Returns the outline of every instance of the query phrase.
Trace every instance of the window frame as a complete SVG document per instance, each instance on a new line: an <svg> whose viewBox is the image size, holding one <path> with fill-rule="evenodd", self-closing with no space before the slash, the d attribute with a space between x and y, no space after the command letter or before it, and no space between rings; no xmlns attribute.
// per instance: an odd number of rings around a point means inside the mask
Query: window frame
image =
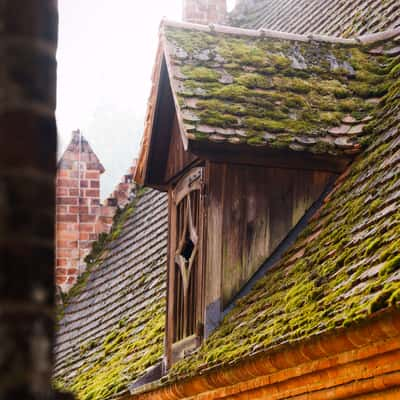
<svg viewBox="0 0 400 400"><path fill-rule="evenodd" d="M205 255L204 246L205 242L204 237L205 211L205 168L201 166L197 166L192 168L178 180L177 184L169 190L169 215L168 256L167 308L166 335L166 349L167 367L169 367L176 361L184 357L186 353L190 352L200 345L204 335L204 289ZM194 271L195 275L196 295L195 304L196 318L194 333L179 340L175 341L175 328L177 315L175 309L175 295L176 291L175 272L177 267L175 259L177 250L177 245L179 238L177 238L178 230L178 217L177 213L178 205L194 191L199 191L197 231L198 241L196 257L197 257L196 267Z"/></svg>

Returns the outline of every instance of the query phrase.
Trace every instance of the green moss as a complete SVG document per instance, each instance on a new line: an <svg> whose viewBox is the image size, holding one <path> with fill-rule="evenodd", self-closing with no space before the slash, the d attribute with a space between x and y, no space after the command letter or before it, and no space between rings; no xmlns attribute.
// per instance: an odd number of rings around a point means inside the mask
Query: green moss
<svg viewBox="0 0 400 400"><path fill-rule="evenodd" d="M271 87L271 83L267 78L260 74L256 73L248 73L240 75L237 79L236 77L236 82L240 85L244 86L248 88L258 88L267 89Z"/></svg>
<svg viewBox="0 0 400 400"><path fill-rule="evenodd" d="M357 98L348 98L342 100L338 103L338 107L340 111L347 112L359 111L364 110L368 111L372 108L371 105L366 104L365 102Z"/></svg>
<svg viewBox="0 0 400 400"><path fill-rule="evenodd" d="M126 326L128 321L128 318L126 317L122 318L118 323L118 328L122 328ZM138 286L140 286L140 283L138 283Z"/></svg>
<svg viewBox="0 0 400 400"><path fill-rule="evenodd" d="M383 267L380 271L380 275L384 275L382 276L388 275L396 271L400 268L400 255L398 255L392 258L387 261L386 262Z"/></svg>
<svg viewBox="0 0 400 400"><path fill-rule="evenodd" d="M315 89L320 93L324 95L327 95L332 94L337 98L342 99L350 96L350 92L346 86L339 81L337 80L324 80L326 81L315 82Z"/></svg>
<svg viewBox="0 0 400 400"><path fill-rule="evenodd" d="M216 82L220 78L220 74L211 68L204 67L202 66L197 67L189 66L183 66L182 69L182 73L187 77L194 80L199 81L203 81Z"/></svg>
<svg viewBox="0 0 400 400"><path fill-rule="evenodd" d="M228 127L233 125L237 125L238 121L236 117L228 114L223 114L218 111L212 109L208 109L198 113L202 124L221 127Z"/></svg>
<svg viewBox="0 0 400 400"><path fill-rule="evenodd" d="M286 70L291 64L291 60L287 57L281 54L273 53L269 53L268 56L268 63L274 66L277 70L277 71L282 70Z"/></svg>
<svg viewBox="0 0 400 400"><path fill-rule="evenodd" d="M229 100L234 101L245 102L252 93L244 86L236 84L227 85L216 88L215 89L212 94L217 98Z"/></svg>
<svg viewBox="0 0 400 400"><path fill-rule="evenodd" d="M164 313L165 301L159 301L153 306L139 314L134 322L114 327L101 344L93 345L92 350L96 350L90 358L86 359L82 367L78 370L76 375L69 381L59 383L63 389L70 391L82 400L101 400L125 391L128 384L132 382L150 366L159 361L163 354L164 327L165 327Z"/></svg>
<svg viewBox="0 0 400 400"><path fill-rule="evenodd" d="M86 264L91 264L95 262L97 260L104 250L106 245L109 240L109 237L107 233L100 233L98 239L98 240L93 243L91 252L86 256L84 260Z"/></svg>
<svg viewBox="0 0 400 400"><path fill-rule="evenodd" d="M195 94L199 97L209 97L214 91L223 86L223 85L217 82L203 81L203 82L192 79L184 80L184 91L182 94L186 96L192 96Z"/></svg>
<svg viewBox="0 0 400 400"><path fill-rule="evenodd" d="M387 246L386 246L382 252L380 253L379 258L381 262L386 261L390 258L391 258L397 255L399 251L398 244L396 241Z"/></svg>
<svg viewBox="0 0 400 400"><path fill-rule="evenodd" d="M265 52L257 46L257 41L254 41L254 43L247 41L243 39L235 38L231 38L228 40L223 39L219 41L216 49L217 53L221 55L225 60L229 61L233 61L241 65L249 65L260 66L265 65L267 60Z"/></svg>
<svg viewBox="0 0 400 400"><path fill-rule="evenodd" d="M253 145L263 145L267 142L261 137L256 136L249 138L247 141L248 144Z"/></svg>
<svg viewBox="0 0 400 400"><path fill-rule="evenodd" d="M303 97L295 95L289 94L287 94L284 99L285 103L287 107L296 108L303 108L307 106L307 102L306 101Z"/></svg>
<svg viewBox="0 0 400 400"><path fill-rule="evenodd" d="M374 298L369 307L369 313L373 313L379 311L379 310L387 307L388 305L388 301L392 294L392 290L388 289L390 290L385 290L381 292Z"/></svg>
<svg viewBox="0 0 400 400"><path fill-rule="evenodd" d="M310 109L306 109L308 110L303 111L302 116L303 123L305 121L315 122L313 123L319 123L323 125L327 125L331 126L335 125L339 125L341 121L342 114L338 112L315 112L317 111Z"/></svg>
<svg viewBox="0 0 400 400"><path fill-rule="evenodd" d="M301 94L305 94L309 93L312 89L312 85L307 81L302 79L296 78L278 77L274 77L272 80L275 88L278 89L285 90L289 90L293 92Z"/></svg>
<svg viewBox="0 0 400 400"><path fill-rule="evenodd" d="M377 249L381 246L382 242L382 238L380 237L379 237L371 240L368 244L365 251L366 255L370 255L376 252Z"/></svg>
<svg viewBox="0 0 400 400"><path fill-rule="evenodd" d="M256 130L260 130L272 132L283 132L285 128L285 123L282 121L276 121L272 120L253 117L245 117L242 122L245 127Z"/></svg>
<svg viewBox="0 0 400 400"><path fill-rule="evenodd" d="M262 108L260 108L253 106L246 107L245 105L241 104L230 103L228 102L215 99L207 99L205 100L199 100L196 106L201 110L205 110L218 111L224 114L229 114L241 116L242 115L247 115L248 109L256 108L261 110L257 112L263 112Z"/></svg>
<svg viewBox="0 0 400 400"><path fill-rule="evenodd" d="M217 39L214 35L202 32L200 32L196 35L192 35L190 31L187 31L179 29L170 28L166 30L166 36L170 41L174 43L179 47L183 49L188 53L192 53L199 50L206 48L215 44Z"/></svg>
<svg viewBox="0 0 400 400"><path fill-rule="evenodd" d="M197 132L194 133L196 140L202 141L200 140L207 140L209 136L207 133Z"/></svg>
<svg viewBox="0 0 400 400"><path fill-rule="evenodd" d="M295 78L288 83L288 84L287 88L296 93L302 93L302 94L310 92L312 88L310 84L307 82L303 80L296 78Z"/></svg>
<svg viewBox="0 0 400 400"><path fill-rule="evenodd" d="M285 311L290 312L295 310L302 306L309 300L314 300L314 295L316 291L314 282L302 282L304 283L294 285L287 293L285 299L286 306Z"/></svg>
<svg viewBox="0 0 400 400"><path fill-rule="evenodd" d="M285 122L286 126L286 131L293 134L305 134L309 133L313 131L314 125L311 124L306 121L300 120L290 120Z"/></svg>
<svg viewBox="0 0 400 400"><path fill-rule="evenodd" d="M394 290L390 297L388 301L389 306L398 306L400 301L400 288L396 289L398 290Z"/></svg>
<svg viewBox="0 0 400 400"><path fill-rule="evenodd" d="M370 84L370 85L379 84L383 83L384 79L384 76L371 73L366 71L360 70L356 72L356 79L363 82Z"/></svg>
<svg viewBox="0 0 400 400"><path fill-rule="evenodd" d="M95 349L98 344L98 340L97 342L96 338L85 343L80 346L80 355L82 356L89 351Z"/></svg>
<svg viewBox="0 0 400 400"><path fill-rule="evenodd" d="M388 89L387 85L385 84L372 85L367 83L359 82L351 82L349 85L349 89L356 95L362 98L380 97L386 94Z"/></svg>

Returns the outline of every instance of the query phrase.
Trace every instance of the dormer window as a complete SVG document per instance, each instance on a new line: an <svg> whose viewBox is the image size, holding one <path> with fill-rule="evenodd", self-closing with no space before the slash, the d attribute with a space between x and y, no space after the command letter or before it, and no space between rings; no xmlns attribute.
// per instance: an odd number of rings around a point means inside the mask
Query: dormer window
<svg viewBox="0 0 400 400"><path fill-rule="evenodd" d="M167 315L166 356L169 366L196 348L219 324L224 313L246 290L261 267L296 229L298 223L335 177L343 171L361 147L360 141L364 117L368 116L368 107L357 110L357 118L346 114L342 93L352 93L351 79L339 83L330 63L334 49L335 59L340 67L351 60L347 47L331 48L311 41L302 44L301 79L292 57L299 52L299 43L295 40L261 37L258 32L240 36L237 31L229 32L223 29L163 23L153 88L142 149L135 175L138 183L169 192L168 310ZM337 112L327 112L322 107L334 79L340 87L330 98ZM238 49L248 55L246 69L237 61ZM310 91L314 99L310 104Z"/></svg>
<svg viewBox="0 0 400 400"><path fill-rule="evenodd" d="M202 255L203 233L203 199L202 195L204 168L196 167L186 174L170 192L170 215L169 286L168 308L169 306L168 330L169 334L168 341L171 348L171 357L172 361L183 357L185 352L189 351L197 346L201 340L203 321L203 259Z"/></svg>

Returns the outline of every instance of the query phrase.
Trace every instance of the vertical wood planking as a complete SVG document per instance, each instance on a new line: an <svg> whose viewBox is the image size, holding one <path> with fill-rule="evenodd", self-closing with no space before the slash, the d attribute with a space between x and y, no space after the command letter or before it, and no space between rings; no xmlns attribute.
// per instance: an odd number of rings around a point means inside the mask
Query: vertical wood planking
<svg viewBox="0 0 400 400"><path fill-rule="evenodd" d="M246 190L247 196L245 196L246 224L244 231L244 235L243 239L244 247L243 269L241 275L241 282L246 282L250 276L254 273L253 269L255 265L261 265L265 258L265 254L269 252L269 224L270 216L268 212L269 208L268 184L266 177L267 170L264 168L257 168L252 171L247 168ZM252 179L253 175L255 179Z"/></svg>
<svg viewBox="0 0 400 400"><path fill-rule="evenodd" d="M269 192L271 204L270 210L270 250L276 248L289 231L292 226L293 203L294 187L296 180L297 171L291 171L273 168L268 171L268 185L270 188L270 192Z"/></svg>
<svg viewBox="0 0 400 400"><path fill-rule="evenodd" d="M208 192L207 195L207 228L205 233L207 245L205 284L206 289L205 294L205 304L206 306L216 301L221 297L222 281L222 265L223 217L224 189L226 182L226 178L227 169L226 165L222 164L207 163L206 168L206 183Z"/></svg>
<svg viewBox="0 0 400 400"><path fill-rule="evenodd" d="M239 290L242 271L243 269L243 247L244 226L246 218L245 200L246 180L246 168L229 165L227 168L226 181L224 192L223 217L222 252L223 298L225 306L225 299L229 296L230 292Z"/></svg>
<svg viewBox="0 0 400 400"><path fill-rule="evenodd" d="M189 152L184 150L181 136L177 119L176 114L175 114L172 125L170 142L167 150L165 149L163 151L168 151L168 155L167 162L164 179L164 183L169 181L183 171L187 166L193 162L196 158L193 154Z"/></svg>
<svg viewBox="0 0 400 400"><path fill-rule="evenodd" d="M305 171L216 163L209 163L209 177L208 181L209 193L207 244L206 305L222 297L224 307L252 276L298 222L307 210L320 195L325 188L332 174L318 171Z"/></svg>

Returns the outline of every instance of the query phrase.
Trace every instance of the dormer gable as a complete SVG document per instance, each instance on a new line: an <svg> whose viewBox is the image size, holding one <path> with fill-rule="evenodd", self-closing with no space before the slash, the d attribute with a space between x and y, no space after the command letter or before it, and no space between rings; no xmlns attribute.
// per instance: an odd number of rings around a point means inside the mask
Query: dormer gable
<svg viewBox="0 0 400 400"><path fill-rule="evenodd" d="M369 133L363 129L370 120L374 104L385 93L386 85L378 57L368 53L368 42L363 47L358 39L339 39L314 35L304 36L262 30L256 31L220 26L210 26L164 21L160 31L160 43L153 78L153 87L143 145L135 180L151 186L166 189L171 176L164 174L168 167L168 150L177 151L176 147L170 146L173 121L176 126L176 135L181 137L183 149L177 150L202 158L237 161L239 153L243 163L281 167L301 168L305 165L310 169L340 172L368 140Z"/></svg>
<svg viewBox="0 0 400 400"><path fill-rule="evenodd" d="M169 366L190 352L217 327L223 313L265 262L300 223L305 214L321 197L334 178L341 173L369 140L368 124L374 119L373 107L386 92L387 86L380 55L376 56L368 50L386 35L352 39L341 39L316 36L303 36L270 31L253 31L221 26L208 26L165 21L161 27L159 48L142 147L135 178L140 183L169 192L169 210L168 312L167 316L166 355Z"/></svg>

